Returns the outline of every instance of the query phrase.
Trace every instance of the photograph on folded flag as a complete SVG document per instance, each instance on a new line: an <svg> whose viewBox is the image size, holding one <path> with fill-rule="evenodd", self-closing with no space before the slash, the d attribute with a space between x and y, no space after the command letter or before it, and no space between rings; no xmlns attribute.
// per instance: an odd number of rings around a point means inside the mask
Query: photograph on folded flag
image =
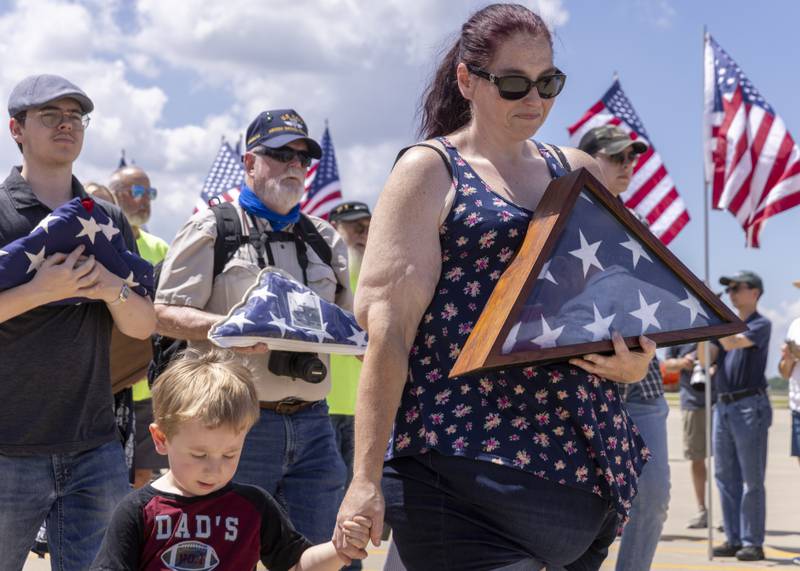
<svg viewBox="0 0 800 571"><path fill-rule="evenodd" d="M353 314L324 299L280 269L268 267L261 271L256 281L239 303L233 306L227 316L212 326L208 335L210 341L223 348L249 347L265 342L272 350L360 355L366 351L367 335L358 325Z"/></svg>
<svg viewBox="0 0 800 571"><path fill-rule="evenodd" d="M46 258L57 253L69 254L80 245L86 246L82 256L92 256L112 273L122 278L135 293L152 298L154 293L153 266L148 262L127 248L121 232L101 207L93 199L76 197L46 216L29 234L0 247L0 291L19 286L30 281ZM71 298L55 302L50 305L62 305L94 300L83 298Z"/></svg>
<svg viewBox="0 0 800 571"><path fill-rule="evenodd" d="M650 231L586 169L579 169L550 184L532 219L523 245L515 259L502 275L450 374L454 377L482 369L514 364L551 362L589 353L613 351L612 332L619 331L630 348L639 346L639 335L644 335L664 346L740 333L747 327Z"/></svg>

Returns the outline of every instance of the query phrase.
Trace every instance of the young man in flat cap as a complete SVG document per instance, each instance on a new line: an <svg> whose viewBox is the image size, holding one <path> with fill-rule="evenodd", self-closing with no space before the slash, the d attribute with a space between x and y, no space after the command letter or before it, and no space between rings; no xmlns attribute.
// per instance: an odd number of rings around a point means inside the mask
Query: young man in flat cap
<svg viewBox="0 0 800 571"><path fill-rule="evenodd" d="M652 454L639 479L639 489L630 513L630 519L623 532L616 567L616 571L633 571L650 569L668 511L670 495L670 476L667 443L667 419L669 407L665 399L658 358L653 358L646 376L640 383L622 386L621 392L629 412ZM609 189L614 196L619 197L627 190L639 155L647 151L648 147L644 142L633 139L618 126L604 125L588 131L581 139L579 147L597 160Z"/></svg>
<svg viewBox="0 0 800 571"><path fill-rule="evenodd" d="M82 246L67 254L56 253L44 258L31 282L0 292L0 530L0 557L2 569L21 569L43 519L48 521L48 541L53 569L81 571L87 569L94 558L115 505L128 490L128 475L115 423L109 368L109 349L112 323L129 336L145 339L153 332L155 318L151 301L129 290L125 282L92 258L82 257ZM52 211L75 197L89 198L79 181L72 174L73 164L80 152L93 103L81 89L58 75L40 75L26 78L16 86L9 97L10 133L22 152L22 167L14 167L0 187L0 247L28 234ZM132 233L120 210L106 202L107 213L122 233L130 249L136 251ZM89 298L97 302L65 305L48 305L53 302L74 297Z"/></svg>
<svg viewBox="0 0 800 571"><path fill-rule="evenodd" d="M731 276L723 276L720 280L739 316L747 325L747 331L712 342L709 352L713 363L720 351L724 352L720 358L723 367L715 377L717 400L713 413L713 449L715 465L715 477L720 495L726 542L714 549L714 555L732 557L745 561L764 560L763 544L765 536L766 496L764 483L766 470L768 430L772 422L772 410L767 391L767 380L765 374L772 323L758 312L757 303L764 290L762 279L752 271L741 271Z"/></svg>
<svg viewBox="0 0 800 571"><path fill-rule="evenodd" d="M309 217L317 233L329 247L331 257L327 263L303 236L300 206L306 173L312 159L321 157L320 145L308 135L305 122L294 110L286 109L261 112L247 129L244 158L245 180L240 196L232 205L245 235L259 237L241 243L218 275L214 275L214 247L219 231L214 207L193 216L177 234L164 261L156 301L159 332L173 338L188 340L190 347L209 348L207 337L210 327L238 303L257 278L260 269L268 265L280 268L327 300L352 311L352 305L346 245L330 224L318 218ZM331 538L345 483L345 466L338 453L325 399L331 387L329 375L316 384L273 372L266 344L238 350L239 357L253 372L262 414L246 439L235 481L261 486L282 501L294 526L313 543L321 543ZM319 358L328 366L328 355L320 354Z"/></svg>

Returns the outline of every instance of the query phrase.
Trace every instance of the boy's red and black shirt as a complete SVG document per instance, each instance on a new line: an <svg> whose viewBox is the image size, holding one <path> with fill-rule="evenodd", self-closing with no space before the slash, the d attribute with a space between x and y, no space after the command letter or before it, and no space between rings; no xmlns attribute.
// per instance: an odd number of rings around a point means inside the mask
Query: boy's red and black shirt
<svg viewBox="0 0 800 571"><path fill-rule="evenodd" d="M270 494L256 486L231 483L219 490L204 496L187 497L160 491L149 485L128 495L115 510L98 555L91 567L91 571L168 571L180 569L227 571L254 569L259 560L270 570L288 570L298 562L302 553L311 545L292 525L284 511Z"/></svg>

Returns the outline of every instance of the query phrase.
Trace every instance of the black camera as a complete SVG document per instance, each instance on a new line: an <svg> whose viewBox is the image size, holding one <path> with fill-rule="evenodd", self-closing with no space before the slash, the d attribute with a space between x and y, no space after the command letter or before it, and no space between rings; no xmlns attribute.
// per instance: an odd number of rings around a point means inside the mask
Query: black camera
<svg viewBox="0 0 800 571"><path fill-rule="evenodd" d="M294 379L300 379L310 383L319 383L323 381L327 374L327 369L316 353L302 352L278 351L271 351L269 356L268 367L271 372L280 376L288 376Z"/></svg>

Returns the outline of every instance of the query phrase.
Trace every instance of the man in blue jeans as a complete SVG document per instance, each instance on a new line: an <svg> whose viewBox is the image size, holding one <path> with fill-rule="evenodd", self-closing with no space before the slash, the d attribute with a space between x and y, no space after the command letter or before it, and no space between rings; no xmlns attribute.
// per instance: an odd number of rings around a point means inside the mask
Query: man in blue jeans
<svg viewBox="0 0 800 571"><path fill-rule="evenodd" d="M31 263L32 281L0 293L0 535L0 567L4 570L21 570L42 521L46 520L52 568L61 571L84 571L94 559L114 507L128 490L128 474L115 423L109 365L109 351L112 323L129 336L145 339L152 333L155 322L152 301L129 290L127 285L79 247L69 254L55 253ZM72 166L80 152L93 103L81 89L60 76L42 75L27 78L16 86L9 97L10 133L22 152L22 167L13 167L7 179L0 185L0 247L47 226L47 215L74 197L89 198L79 181L72 174ZM131 228L118 208L106 203L107 212L131 250L136 251ZM64 305L49 305L56 301L77 297L90 298L92 302Z"/></svg>
<svg viewBox="0 0 800 571"><path fill-rule="evenodd" d="M667 442L667 419L669 407L664 397L663 383L658 358L653 358L646 376L639 384L619 386L629 413L651 452L651 456L639 479L639 489L630 512L630 519L624 529L617 559L616 571L645 571L650 569L667 515L670 497L670 477ZM638 156L647 151L648 147L643 141L631 139L627 133L617 126L605 125L589 130L581 139L579 147L597 160L609 190L617 198L627 190Z"/></svg>
<svg viewBox="0 0 800 571"><path fill-rule="evenodd" d="M309 217L319 237L329 246L330 260L325 261L301 231L300 206L306 173L312 158L321 158L321 146L309 136L304 120L291 109L265 111L257 116L247 129L243 161L245 176L240 198L232 204L245 235L218 275L214 275L214 250L219 232L213 208L196 213L178 232L163 263L156 299L159 332L170 337L188 340L189 346L203 350L211 347L207 337L210 327L239 302L257 280L260 269L268 265L280 268L330 302L350 310L352 305L346 245L330 224L318 218ZM235 481L262 487L282 503L295 527L313 543L329 541L334 530L336 514L344 492L345 466L337 448L325 401L331 387L330 374L317 383L304 381L297 375L274 367L273 354L264 343L236 350L243 363L253 371L262 414L246 438ZM328 355L320 354L319 358L327 365Z"/></svg>
<svg viewBox="0 0 800 571"><path fill-rule="evenodd" d="M766 467L768 430L772 421L772 410L767 391L765 372L772 322L757 312L757 301L763 293L763 283L760 277L751 271L741 271L732 276L719 278L739 316L749 326L746 332L720 339L711 346L711 357L715 360L719 350L723 351L722 369L715 377L718 393L713 415L713 448L715 464L715 476L721 500L726 542L714 549L714 556L733 556L742 561L764 560L763 544L765 533L766 497L764 484Z"/></svg>

